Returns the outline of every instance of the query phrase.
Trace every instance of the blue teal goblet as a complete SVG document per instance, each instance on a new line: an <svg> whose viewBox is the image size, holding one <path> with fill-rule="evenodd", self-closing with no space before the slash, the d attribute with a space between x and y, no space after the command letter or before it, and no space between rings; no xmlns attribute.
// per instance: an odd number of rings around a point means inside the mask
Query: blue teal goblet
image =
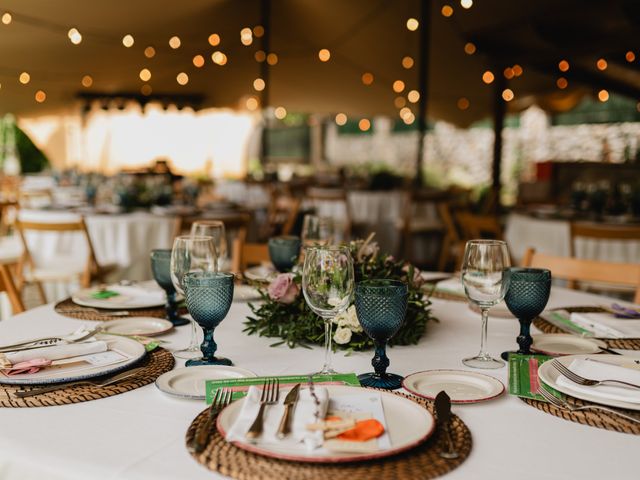
<svg viewBox="0 0 640 480"><path fill-rule="evenodd" d="M296 236L279 236L268 239L268 247L270 259L273 264L279 272L283 272L290 271L297 261L300 252L301 244L300 238Z"/></svg>
<svg viewBox="0 0 640 480"><path fill-rule="evenodd" d="M226 316L232 303L234 290L234 274L227 272L191 272L184 276L183 283L188 310L195 321L202 327L204 334L201 350L203 354L202 358L191 359L186 362L186 366L205 365L233 365L232 361L228 359L215 357L217 345L213 337L215 329Z"/></svg>
<svg viewBox="0 0 640 480"><path fill-rule="evenodd" d="M189 324L189 320L178 316L178 303L175 298L177 294L174 286L172 282L170 273L171 249L156 249L151 251L150 257L151 259L151 267L154 278L158 285L165 290L167 300L165 305L166 317L174 326L179 326Z"/></svg>
<svg viewBox="0 0 640 480"><path fill-rule="evenodd" d="M389 339L393 337L403 324L407 307L408 295L408 288L406 284L396 280L379 279L361 281L356 285L355 296L355 304L358 320L366 334L373 340L375 347L375 353L371 363L374 368L374 372L359 375L358 379L363 386L382 388L391 390L400 388L403 378L399 375L385 372L391 362L386 355L386 345Z"/></svg>
<svg viewBox="0 0 640 480"><path fill-rule="evenodd" d="M532 322L545 308L549 299L552 277L550 271L546 269L530 268L509 268L508 273L510 278L509 287L505 297L505 303L512 314L518 318L520 325L520 332L517 340L519 347L517 353L524 354L530 354L530 347L532 343L532 338L530 334L530 326ZM508 351L501 356L508 357Z"/></svg>

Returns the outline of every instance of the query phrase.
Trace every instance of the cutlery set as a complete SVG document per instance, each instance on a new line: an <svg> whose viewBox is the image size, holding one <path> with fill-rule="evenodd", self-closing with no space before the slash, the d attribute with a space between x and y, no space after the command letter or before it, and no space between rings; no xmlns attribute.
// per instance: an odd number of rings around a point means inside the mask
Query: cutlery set
<svg viewBox="0 0 640 480"><path fill-rule="evenodd" d="M100 332L100 327L97 327L88 331L80 337L70 339L62 337L48 337L5 346L0 346L0 353L4 353L11 352L34 349L53 346L61 344L65 344L78 343L91 337Z"/></svg>

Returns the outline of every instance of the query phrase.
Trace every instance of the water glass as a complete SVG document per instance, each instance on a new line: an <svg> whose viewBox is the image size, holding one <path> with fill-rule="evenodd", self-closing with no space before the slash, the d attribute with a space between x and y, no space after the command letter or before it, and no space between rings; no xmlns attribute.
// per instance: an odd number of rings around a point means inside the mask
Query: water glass
<svg viewBox="0 0 640 480"><path fill-rule="evenodd" d="M305 247L317 245L324 245L331 244L334 238L334 223L331 217L321 217L314 215L308 214L304 216L301 238L303 246Z"/></svg>
<svg viewBox="0 0 640 480"><path fill-rule="evenodd" d="M174 326L179 326L188 324L189 320L178 316L178 303L176 299L176 290L171 279L170 266L171 256L172 250L168 249L153 249L150 254L151 268L154 278L160 287L165 290L167 300L165 305L166 317Z"/></svg>
<svg viewBox="0 0 640 480"><path fill-rule="evenodd" d="M224 222L217 220L198 220L193 222L190 232L191 236L207 236L212 237L218 260L217 268L219 271L225 269L229 265L228 248Z"/></svg>
<svg viewBox="0 0 640 480"><path fill-rule="evenodd" d="M268 239L268 247L270 259L273 264L279 272L285 272L291 270L296 263L300 252L301 244L300 238L296 236L279 236Z"/></svg>

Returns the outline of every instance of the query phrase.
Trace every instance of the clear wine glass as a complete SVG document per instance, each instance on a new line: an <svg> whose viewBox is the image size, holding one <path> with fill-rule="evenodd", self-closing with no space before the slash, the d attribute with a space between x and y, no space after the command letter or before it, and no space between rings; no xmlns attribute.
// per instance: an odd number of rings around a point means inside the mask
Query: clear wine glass
<svg viewBox="0 0 640 480"><path fill-rule="evenodd" d="M217 258L216 251L212 237L206 236L178 236L174 241L171 257L170 269L171 273L171 279L176 290L180 294L184 296L184 289L183 280L186 273L193 272L217 272ZM179 358L191 359L200 356L200 349L197 338L197 327L195 322L191 320L191 336L189 345L184 349L175 351L174 355Z"/></svg>
<svg viewBox="0 0 640 480"><path fill-rule="evenodd" d="M345 311L349 306L352 300L354 289L354 275L353 260L347 247L343 246L312 246L307 248L303 270L302 283L304 298L311 309L323 319L325 328L325 359L323 369L317 374L331 374L336 373L331 367L332 339L332 323L335 316Z"/></svg>
<svg viewBox="0 0 640 480"><path fill-rule="evenodd" d="M212 237L218 258L218 262L217 267L218 271L227 270L229 266L228 250L225 226L223 222L218 220L198 220L193 222L190 232L191 236L208 236Z"/></svg>
<svg viewBox="0 0 640 480"><path fill-rule="evenodd" d="M462 266L462 281L467 298L481 309L482 316L481 339L480 353L476 356L463 359L463 364L473 368L483 368L487 369L500 368L505 365L503 361L493 358L485 351L487 331L488 313L490 308L503 300L509 286L509 277L508 270L510 266L510 258L506 242L495 240L470 240L465 247L464 258Z"/></svg>

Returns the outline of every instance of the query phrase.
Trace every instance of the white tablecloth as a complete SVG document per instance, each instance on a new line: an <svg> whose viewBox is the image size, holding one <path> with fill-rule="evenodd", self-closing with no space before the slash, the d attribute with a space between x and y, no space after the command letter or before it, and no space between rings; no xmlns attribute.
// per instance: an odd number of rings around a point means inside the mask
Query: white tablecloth
<svg viewBox="0 0 640 480"><path fill-rule="evenodd" d="M570 227L568 221L562 220L540 219L520 214L511 214L508 218L505 233L505 239L514 258L519 261L529 247L535 248L538 252L551 255L564 256L570 256ZM601 240L585 239L577 238L575 245L575 255L579 258L625 263L640 263L640 238L636 241Z"/></svg>
<svg viewBox="0 0 640 480"><path fill-rule="evenodd" d="M203 402L176 399L162 394L153 384L109 398L67 406L0 410L0 476L3 480L24 479L167 479L188 478L193 480L219 478L193 461L184 446L184 436L189 423L205 407ZM453 479L575 479L638 479L638 437L599 429L562 420L532 408L517 398L506 394L490 402L452 407L453 411L464 420L472 432L473 448L469 458L445 478ZM477 353L480 333L479 315L470 311L466 304L434 299L433 311L441 323L429 323L427 334L418 345L388 349L392 371L403 375L427 369L468 369L461 364L462 357ZM247 368L261 375L305 374L320 367L323 355L320 348L291 350L285 346L271 348L272 339L242 334L243 320L250 311L245 303L234 303L228 316L215 332L220 354L232 358L237 366ZM80 322L56 315L50 306L44 306L0 323L0 337L4 343L39 334L57 334L74 330ZM488 350L495 355L514 347L518 326L515 320L492 318L489 324ZM554 288L549 306L601 304L605 298ZM334 354L334 367L340 371L370 372L371 351L347 356L341 353ZM168 337L170 348L184 346L189 327L182 327ZM507 382L507 368L483 372Z"/></svg>

